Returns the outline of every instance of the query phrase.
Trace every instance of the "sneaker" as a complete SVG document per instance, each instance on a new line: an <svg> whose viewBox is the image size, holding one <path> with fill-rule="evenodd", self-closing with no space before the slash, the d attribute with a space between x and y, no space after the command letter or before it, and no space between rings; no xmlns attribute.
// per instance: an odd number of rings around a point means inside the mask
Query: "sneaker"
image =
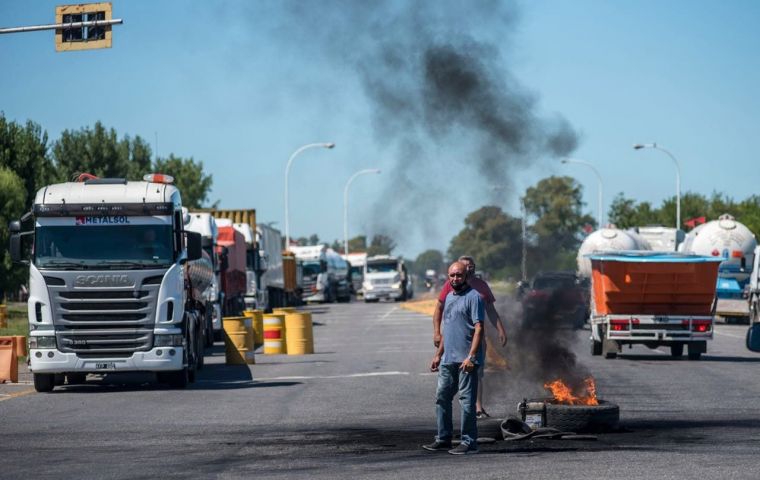
<svg viewBox="0 0 760 480"><path fill-rule="evenodd" d="M454 455L477 454L479 451L477 445L468 445L464 443L460 443L458 446L448 451L448 453Z"/></svg>
<svg viewBox="0 0 760 480"><path fill-rule="evenodd" d="M431 451L440 451L447 450L451 448L451 442L447 442L436 440L430 444L422 445L422 448Z"/></svg>
<svg viewBox="0 0 760 480"><path fill-rule="evenodd" d="M490 418L490 416L483 408L483 410L476 412L476 418L479 419Z"/></svg>

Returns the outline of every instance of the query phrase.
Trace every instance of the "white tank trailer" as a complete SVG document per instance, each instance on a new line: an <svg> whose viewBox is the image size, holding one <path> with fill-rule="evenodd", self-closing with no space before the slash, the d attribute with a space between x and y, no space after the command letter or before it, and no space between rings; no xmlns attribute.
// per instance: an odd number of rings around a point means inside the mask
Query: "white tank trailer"
<svg viewBox="0 0 760 480"><path fill-rule="evenodd" d="M720 264L716 289L717 301L715 313L723 318L728 323L738 322L743 323L749 322L749 308L748 285L754 262L754 253L757 243L755 236L746 226L739 222L731 215L725 214L716 219L699 226L687 234L681 248L683 252L715 257L721 257L724 261Z"/></svg>
<svg viewBox="0 0 760 480"><path fill-rule="evenodd" d="M647 240L633 231L626 231L616 228L603 228L592 233L582 242L577 255L577 265L579 277L590 278L591 274L591 261L585 256L593 253L615 251L640 250L651 250L651 247Z"/></svg>

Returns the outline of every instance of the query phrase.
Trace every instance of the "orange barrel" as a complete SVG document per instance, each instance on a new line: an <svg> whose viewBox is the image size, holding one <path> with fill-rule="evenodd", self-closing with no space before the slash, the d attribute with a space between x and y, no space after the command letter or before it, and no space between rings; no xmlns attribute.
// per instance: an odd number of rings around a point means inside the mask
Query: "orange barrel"
<svg viewBox="0 0 760 480"><path fill-rule="evenodd" d="M0 328L7 328L8 324L7 320L8 318L7 305L3 304L0 304Z"/></svg>
<svg viewBox="0 0 760 480"><path fill-rule="evenodd" d="M0 383L3 383L7 381L14 383L18 383L18 361L16 353L14 337L8 336L0 337Z"/></svg>
<svg viewBox="0 0 760 480"><path fill-rule="evenodd" d="M286 340L287 346L287 353L290 355L297 355L310 354L314 353L313 335L313 331L311 314L307 312L299 312L295 313L290 313L285 316L285 322L287 334Z"/></svg>
<svg viewBox="0 0 760 480"><path fill-rule="evenodd" d="M27 344L25 336L14 336L15 342L15 347L17 356L21 357L27 355Z"/></svg>
<svg viewBox="0 0 760 480"><path fill-rule="evenodd" d="M255 359L253 351L250 347L252 334L249 330L250 319L243 317L223 317L223 323L225 342L225 358L227 364L240 364L255 363Z"/></svg>
<svg viewBox="0 0 760 480"><path fill-rule="evenodd" d="M285 314L263 314L263 336L264 354L282 354L287 353L287 348L285 340Z"/></svg>

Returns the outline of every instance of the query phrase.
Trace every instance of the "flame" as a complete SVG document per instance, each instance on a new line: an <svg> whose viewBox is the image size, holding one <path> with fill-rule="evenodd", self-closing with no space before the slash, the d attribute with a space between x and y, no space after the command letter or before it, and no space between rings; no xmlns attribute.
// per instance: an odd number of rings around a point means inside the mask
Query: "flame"
<svg viewBox="0 0 760 480"><path fill-rule="evenodd" d="M544 384L544 388L552 392L554 403L573 405L599 405L596 395L596 387L593 377L589 377L584 380L585 388L583 392L575 392L560 379L555 380Z"/></svg>

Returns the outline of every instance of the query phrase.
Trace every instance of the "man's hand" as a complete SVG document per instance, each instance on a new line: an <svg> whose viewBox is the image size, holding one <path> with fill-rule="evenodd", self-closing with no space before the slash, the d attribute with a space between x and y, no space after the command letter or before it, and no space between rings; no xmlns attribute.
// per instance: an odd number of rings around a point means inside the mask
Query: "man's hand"
<svg viewBox="0 0 760 480"><path fill-rule="evenodd" d="M435 347L439 347L442 337L440 333L434 333L433 342Z"/></svg>
<svg viewBox="0 0 760 480"><path fill-rule="evenodd" d="M437 354L433 357L433 358L430 365L430 371L432 372L436 372L439 370L439 366L441 361L441 356Z"/></svg>
<svg viewBox="0 0 760 480"><path fill-rule="evenodd" d="M467 373L469 373L473 371L475 367L475 365L467 358L461 363L460 368L462 370Z"/></svg>
<svg viewBox="0 0 760 480"><path fill-rule="evenodd" d="M506 332L502 329L500 329L499 333L498 331L499 339L500 343L503 348L507 343L507 337Z"/></svg>

